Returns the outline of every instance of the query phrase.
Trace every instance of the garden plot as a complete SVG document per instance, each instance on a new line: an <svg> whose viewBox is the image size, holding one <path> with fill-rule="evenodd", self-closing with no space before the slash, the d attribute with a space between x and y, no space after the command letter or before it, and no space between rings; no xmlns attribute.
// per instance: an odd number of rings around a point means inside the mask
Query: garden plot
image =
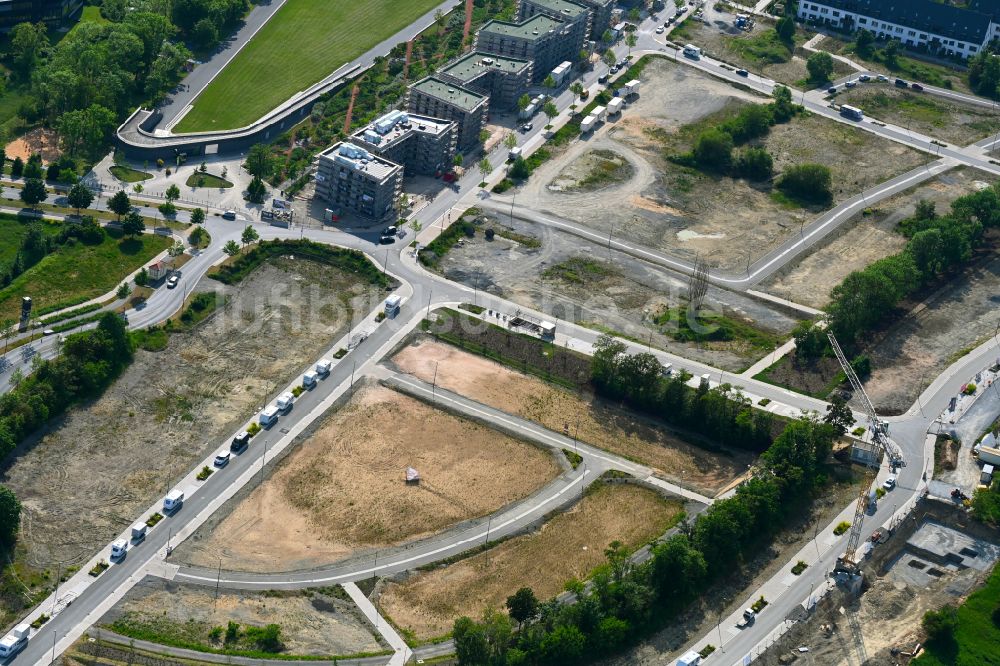
<svg viewBox="0 0 1000 666"><path fill-rule="evenodd" d="M679 520L682 514L682 502L666 499L652 491L638 486L601 484L593 487L575 506L551 519L534 532L513 538L494 547L487 553L480 553L446 566L415 574L385 588L379 599L379 607L411 639L428 639L450 632L455 619L463 615L479 618L486 609L502 609L507 597L522 587L531 587L539 599L548 599L561 592L566 581L586 579L595 568L606 561L604 551L612 541L617 540L634 549L659 536Z"/></svg>
<svg viewBox="0 0 1000 666"><path fill-rule="evenodd" d="M800 259L789 264L760 285L764 290L779 297L817 308L824 308L828 301L830 290L853 271L862 269L876 260L900 251L906 243L906 238L895 231L898 223L912 216L917 202L923 199L935 202L938 212L946 213L952 201L959 197L984 188L993 182L993 178L982 171L961 167L950 170L919 186L900 193L875 205L841 225L839 229L814 246Z"/></svg>
<svg viewBox="0 0 1000 666"><path fill-rule="evenodd" d="M550 453L479 424L445 413L417 400L377 385L367 385L319 423L295 446L261 485L234 498L174 554L194 565L214 567L222 556L228 569L264 572L306 569L343 559L360 550L382 548L427 536L468 519L483 516L531 494L559 474L559 466ZM405 484L405 471L412 466L421 474L420 484Z"/></svg>
<svg viewBox="0 0 1000 666"><path fill-rule="evenodd" d="M367 296L367 287L337 269L307 261L281 260L266 263L236 287L216 285L229 300L210 318L189 332L171 334L168 346L160 352L137 351L135 361L103 396L56 421L38 440L21 447L5 468L3 482L16 492L23 505L18 554L29 569L54 571L86 562L201 459L228 442L228 436L311 361L319 356L349 325L355 308L365 312L384 295L380 292Z"/></svg>
<svg viewBox="0 0 1000 666"><path fill-rule="evenodd" d="M684 442L657 422L587 395L579 395L536 378L505 368L488 359L470 354L451 346L421 337L392 357L392 361L402 371L430 383L436 369L436 382L438 386L512 414L534 421L554 431L566 432L582 441L655 468L666 478L712 496L745 471L754 458L746 451L712 451Z"/></svg>
<svg viewBox="0 0 1000 666"><path fill-rule="evenodd" d="M713 269L739 274L745 272L748 261L756 260L786 240L823 211L822 207L802 208L772 194L770 186L711 174L672 163L665 156L688 151L700 132L735 115L742 106L766 100L660 57L652 59L641 74L641 95L617 121L606 123L591 136L575 142L566 150L544 163L516 195L517 205L578 222L602 234L642 246L659 249L690 261L705 256ZM759 143L773 155L777 174L787 166L809 162L824 164L832 171L834 204L927 161L928 157L908 148L818 116L806 115L774 128ZM633 175L628 181L593 192L570 193L558 188L559 175L592 150L609 150L630 161Z"/></svg>

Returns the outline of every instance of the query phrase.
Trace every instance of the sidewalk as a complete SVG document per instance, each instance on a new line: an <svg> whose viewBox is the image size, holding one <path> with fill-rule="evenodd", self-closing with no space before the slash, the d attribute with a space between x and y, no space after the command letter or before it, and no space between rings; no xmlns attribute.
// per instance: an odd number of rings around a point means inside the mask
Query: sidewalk
<svg viewBox="0 0 1000 666"><path fill-rule="evenodd" d="M412 655L412 651L387 620L381 617L376 608L354 583L350 582L342 585L343 588L369 621L395 652L394 656L388 661L389 666L401 666L407 662Z"/></svg>

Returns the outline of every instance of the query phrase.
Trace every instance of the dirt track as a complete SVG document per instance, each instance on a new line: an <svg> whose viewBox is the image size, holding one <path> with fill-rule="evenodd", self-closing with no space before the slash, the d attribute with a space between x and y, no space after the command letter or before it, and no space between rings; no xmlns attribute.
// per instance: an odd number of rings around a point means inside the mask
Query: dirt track
<svg viewBox="0 0 1000 666"><path fill-rule="evenodd" d="M528 495L556 476L560 469L551 454L486 427L442 412L424 403L377 385L368 385L343 407L335 410L282 461L267 480L242 499L233 500L174 553L189 564L214 567L222 556L227 569L266 572L313 568L342 559L361 549L380 548L430 535L466 519L482 516ZM420 485L404 484L404 473L409 465L421 473Z"/></svg>

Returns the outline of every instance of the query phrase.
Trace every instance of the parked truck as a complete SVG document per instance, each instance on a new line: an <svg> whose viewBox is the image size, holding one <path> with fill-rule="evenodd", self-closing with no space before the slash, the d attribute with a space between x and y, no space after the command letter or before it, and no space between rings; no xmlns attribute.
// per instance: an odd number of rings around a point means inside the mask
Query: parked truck
<svg viewBox="0 0 1000 666"><path fill-rule="evenodd" d="M303 374L302 383L302 387L309 389L313 388L316 384L319 378L319 374L313 370L309 370Z"/></svg>
<svg viewBox="0 0 1000 666"><path fill-rule="evenodd" d="M561 86L567 78L572 68L572 63L568 61L564 61L551 71L551 75L555 83L556 87Z"/></svg>
<svg viewBox="0 0 1000 666"><path fill-rule="evenodd" d="M610 116L619 114L622 110L624 106L624 100L620 97L615 97L608 103L607 108L607 115Z"/></svg>
<svg viewBox="0 0 1000 666"><path fill-rule="evenodd" d="M978 453L978 458L981 462L994 465L1000 465L1000 449L984 446L980 446Z"/></svg>
<svg viewBox="0 0 1000 666"><path fill-rule="evenodd" d="M27 623L22 623L14 627L10 632L0 640L0 659L7 659L14 656L26 647L30 632L30 625Z"/></svg>
<svg viewBox="0 0 1000 666"><path fill-rule="evenodd" d="M622 96L628 97L638 94L640 82L639 80L631 80L624 84L625 94Z"/></svg>
<svg viewBox="0 0 1000 666"><path fill-rule="evenodd" d="M290 392L285 392L276 399L275 405L280 412L285 413L290 410L294 401L294 395Z"/></svg>
<svg viewBox="0 0 1000 666"><path fill-rule="evenodd" d="M987 486L987 487L991 485L994 472L994 465L990 464L986 464L983 468L981 473L980 484Z"/></svg>
<svg viewBox="0 0 1000 666"><path fill-rule="evenodd" d="M585 134L593 130L597 123L597 118L593 116L586 116L580 123L580 133Z"/></svg>
<svg viewBox="0 0 1000 666"><path fill-rule="evenodd" d="M332 368L333 362L330 360L324 358L317 362L315 368L316 372L322 377L325 377L329 375Z"/></svg>
<svg viewBox="0 0 1000 666"><path fill-rule="evenodd" d="M279 414L279 410L276 406L272 405L264 409L259 416L259 424L264 427L268 427L274 424L277 420Z"/></svg>
<svg viewBox="0 0 1000 666"><path fill-rule="evenodd" d="M184 492L178 489L174 489L167 494L163 502L163 509L165 513L170 514L178 510L182 507L184 499Z"/></svg>
<svg viewBox="0 0 1000 666"><path fill-rule="evenodd" d="M393 294L386 298L384 305L384 312L387 317L392 318L398 314L400 310L402 302L402 297L397 294ZM516 150L520 151L519 147L517 147L510 152Z"/></svg>
<svg viewBox="0 0 1000 666"><path fill-rule="evenodd" d="M131 540L133 545L138 544L144 541L146 537L147 525L144 523L140 522L133 525L131 529Z"/></svg>
<svg viewBox="0 0 1000 666"><path fill-rule="evenodd" d="M606 120L607 110L605 106L596 106L592 111L590 115L594 117L599 121L603 121Z"/></svg>
<svg viewBox="0 0 1000 666"><path fill-rule="evenodd" d="M702 662L702 657L696 651L689 651L679 658L676 662L676 666L699 666Z"/></svg>

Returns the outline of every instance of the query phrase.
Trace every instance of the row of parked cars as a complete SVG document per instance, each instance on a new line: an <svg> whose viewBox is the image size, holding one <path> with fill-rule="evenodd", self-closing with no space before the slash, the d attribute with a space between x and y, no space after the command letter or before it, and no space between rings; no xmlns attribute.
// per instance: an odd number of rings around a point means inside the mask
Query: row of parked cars
<svg viewBox="0 0 1000 666"><path fill-rule="evenodd" d="M894 86L902 88L909 88L918 92L923 91L924 87L920 84L915 82L909 83L903 79L897 77L894 81ZM844 83L844 88L854 88L860 83L866 83L873 80L872 76L868 74L861 74L858 78L849 80ZM885 83L889 82L889 78L884 75L878 75L874 78L879 82ZM838 93L838 89L835 85L827 89L827 93L832 95Z"/></svg>

